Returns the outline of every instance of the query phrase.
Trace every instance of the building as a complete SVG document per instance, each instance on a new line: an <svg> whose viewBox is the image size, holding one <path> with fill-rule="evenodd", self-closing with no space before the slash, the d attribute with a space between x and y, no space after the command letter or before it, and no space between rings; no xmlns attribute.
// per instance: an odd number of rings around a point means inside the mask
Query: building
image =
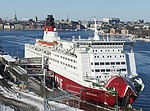
<svg viewBox="0 0 150 111"><path fill-rule="evenodd" d="M4 29L11 29L11 25L8 23L6 24L4 24Z"/></svg>
<svg viewBox="0 0 150 111"><path fill-rule="evenodd" d="M103 18L103 22L110 23L119 23L120 21L120 19L118 18Z"/></svg>
<svg viewBox="0 0 150 111"><path fill-rule="evenodd" d="M117 31L113 28L110 29L110 34L115 34L116 32Z"/></svg>
<svg viewBox="0 0 150 111"><path fill-rule="evenodd" d="M23 29L23 25L21 24L14 24L14 28L17 30Z"/></svg>
<svg viewBox="0 0 150 111"><path fill-rule="evenodd" d="M4 24L2 23L0 23L0 29L4 29Z"/></svg>
<svg viewBox="0 0 150 111"><path fill-rule="evenodd" d="M0 17L0 23L3 23L3 21Z"/></svg>
<svg viewBox="0 0 150 111"><path fill-rule="evenodd" d="M121 32L121 34L129 34L129 31L126 29L122 29Z"/></svg>

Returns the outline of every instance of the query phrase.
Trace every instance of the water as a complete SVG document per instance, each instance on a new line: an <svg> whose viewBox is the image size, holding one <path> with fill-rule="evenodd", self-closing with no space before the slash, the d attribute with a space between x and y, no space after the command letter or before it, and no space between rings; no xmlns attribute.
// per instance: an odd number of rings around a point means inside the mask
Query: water
<svg viewBox="0 0 150 111"><path fill-rule="evenodd" d="M137 70L139 74L139 75L143 80L145 85L145 89L144 90L140 95L133 105L133 107L140 108L141 108L145 111L149 111L150 109L150 93L149 95L150 89L150 73L149 75L150 69L150 42L136 42L134 45L135 56L136 60ZM35 43L35 39L37 38L41 39L43 35L43 31L0 31L0 46L2 46L2 50L7 52L12 56L16 56L22 58L24 57L24 44L27 43ZM73 35L77 39L80 34L82 38L91 37L93 36L93 32L89 31L83 32L85 31L80 31L76 32L61 32L59 35L63 38L67 39L69 36L71 40Z"/></svg>

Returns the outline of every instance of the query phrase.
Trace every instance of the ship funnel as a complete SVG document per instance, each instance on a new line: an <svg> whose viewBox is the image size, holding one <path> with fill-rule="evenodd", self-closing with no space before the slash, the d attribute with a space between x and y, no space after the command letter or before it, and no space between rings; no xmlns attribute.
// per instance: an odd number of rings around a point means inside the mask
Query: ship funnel
<svg viewBox="0 0 150 111"><path fill-rule="evenodd" d="M94 40L100 40L98 33L96 20L94 17L95 27L94 31L95 29L94 36Z"/></svg>
<svg viewBox="0 0 150 111"><path fill-rule="evenodd" d="M46 32L50 31L54 31L55 24L54 21L53 15L47 15L47 18L45 19L44 30L44 31L48 31Z"/></svg>
<svg viewBox="0 0 150 111"><path fill-rule="evenodd" d="M52 42L55 41L60 40L60 37L58 37L58 34L56 30L54 20L53 15L48 15L46 19L45 18L44 30L44 34L43 39L46 41Z"/></svg>

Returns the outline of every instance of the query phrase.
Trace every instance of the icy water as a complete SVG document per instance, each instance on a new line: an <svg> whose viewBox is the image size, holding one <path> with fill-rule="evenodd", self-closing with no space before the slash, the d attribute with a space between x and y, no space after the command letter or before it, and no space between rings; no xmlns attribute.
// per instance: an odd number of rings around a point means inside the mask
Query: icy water
<svg viewBox="0 0 150 111"><path fill-rule="evenodd" d="M149 83L150 79L150 42L136 42L134 45L135 56L136 60L137 70L139 74L139 75L143 80L145 84L145 88L133 105L133 107L137 108L141 108L145 111L150 111L150 81ZM42 38L43 34L43 31L0 31L0 46L2 46L2 50L9 53L10 55L15 56L22 58L24 57L24 44L27 43L34 43L36 38ZM73 35L74 36L75 36L77 39L79 35L84 38L87 37L91 37L93 36L93 32L89 31L78 31L76 32L60 32L60 34L59 34L61 38L65 38L66 39L70 37L71 40Z"/></svg>

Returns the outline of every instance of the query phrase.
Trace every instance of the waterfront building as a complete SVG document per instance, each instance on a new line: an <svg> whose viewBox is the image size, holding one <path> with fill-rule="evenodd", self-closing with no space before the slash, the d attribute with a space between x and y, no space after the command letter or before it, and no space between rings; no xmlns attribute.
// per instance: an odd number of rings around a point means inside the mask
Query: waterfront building
<svg viewBox="0 0 150 111"><path fill-rule="evenodd" d="M118 18L103 18L103 22L110 23L119 23L120 21L120 19Z"/></svg>
<svg viewBox="0 0 150 111"><path fill-rule="evenodd" d="M14 24L14 28L17 30L19 30L22 29L20 30L24 29L22 24Z"/></svg>
<svg viewBox="0 0 150 111"><path fill-rule="evenodd" d="M129 31L126 29L122 29L121 32L121 34L129 34Z"/></svg>
<svg viewBox="0 0 150 111"><path fill-rule="evenodd" d="M4 24L4 29L11 29L11 25L8 23L6 24Z"/></svg>
<svg viewBox="0 0 150 111"><path fill-rule="evenodd" d="M116 32L114 28L111 28L110 30L110 34L115 34Z"/></svg>
<svg viewBox="0 0 150 111"><path fill-rule="evenodd" d="M0 23L0 29L4 29L4 24L2 23Z"/></svg>

